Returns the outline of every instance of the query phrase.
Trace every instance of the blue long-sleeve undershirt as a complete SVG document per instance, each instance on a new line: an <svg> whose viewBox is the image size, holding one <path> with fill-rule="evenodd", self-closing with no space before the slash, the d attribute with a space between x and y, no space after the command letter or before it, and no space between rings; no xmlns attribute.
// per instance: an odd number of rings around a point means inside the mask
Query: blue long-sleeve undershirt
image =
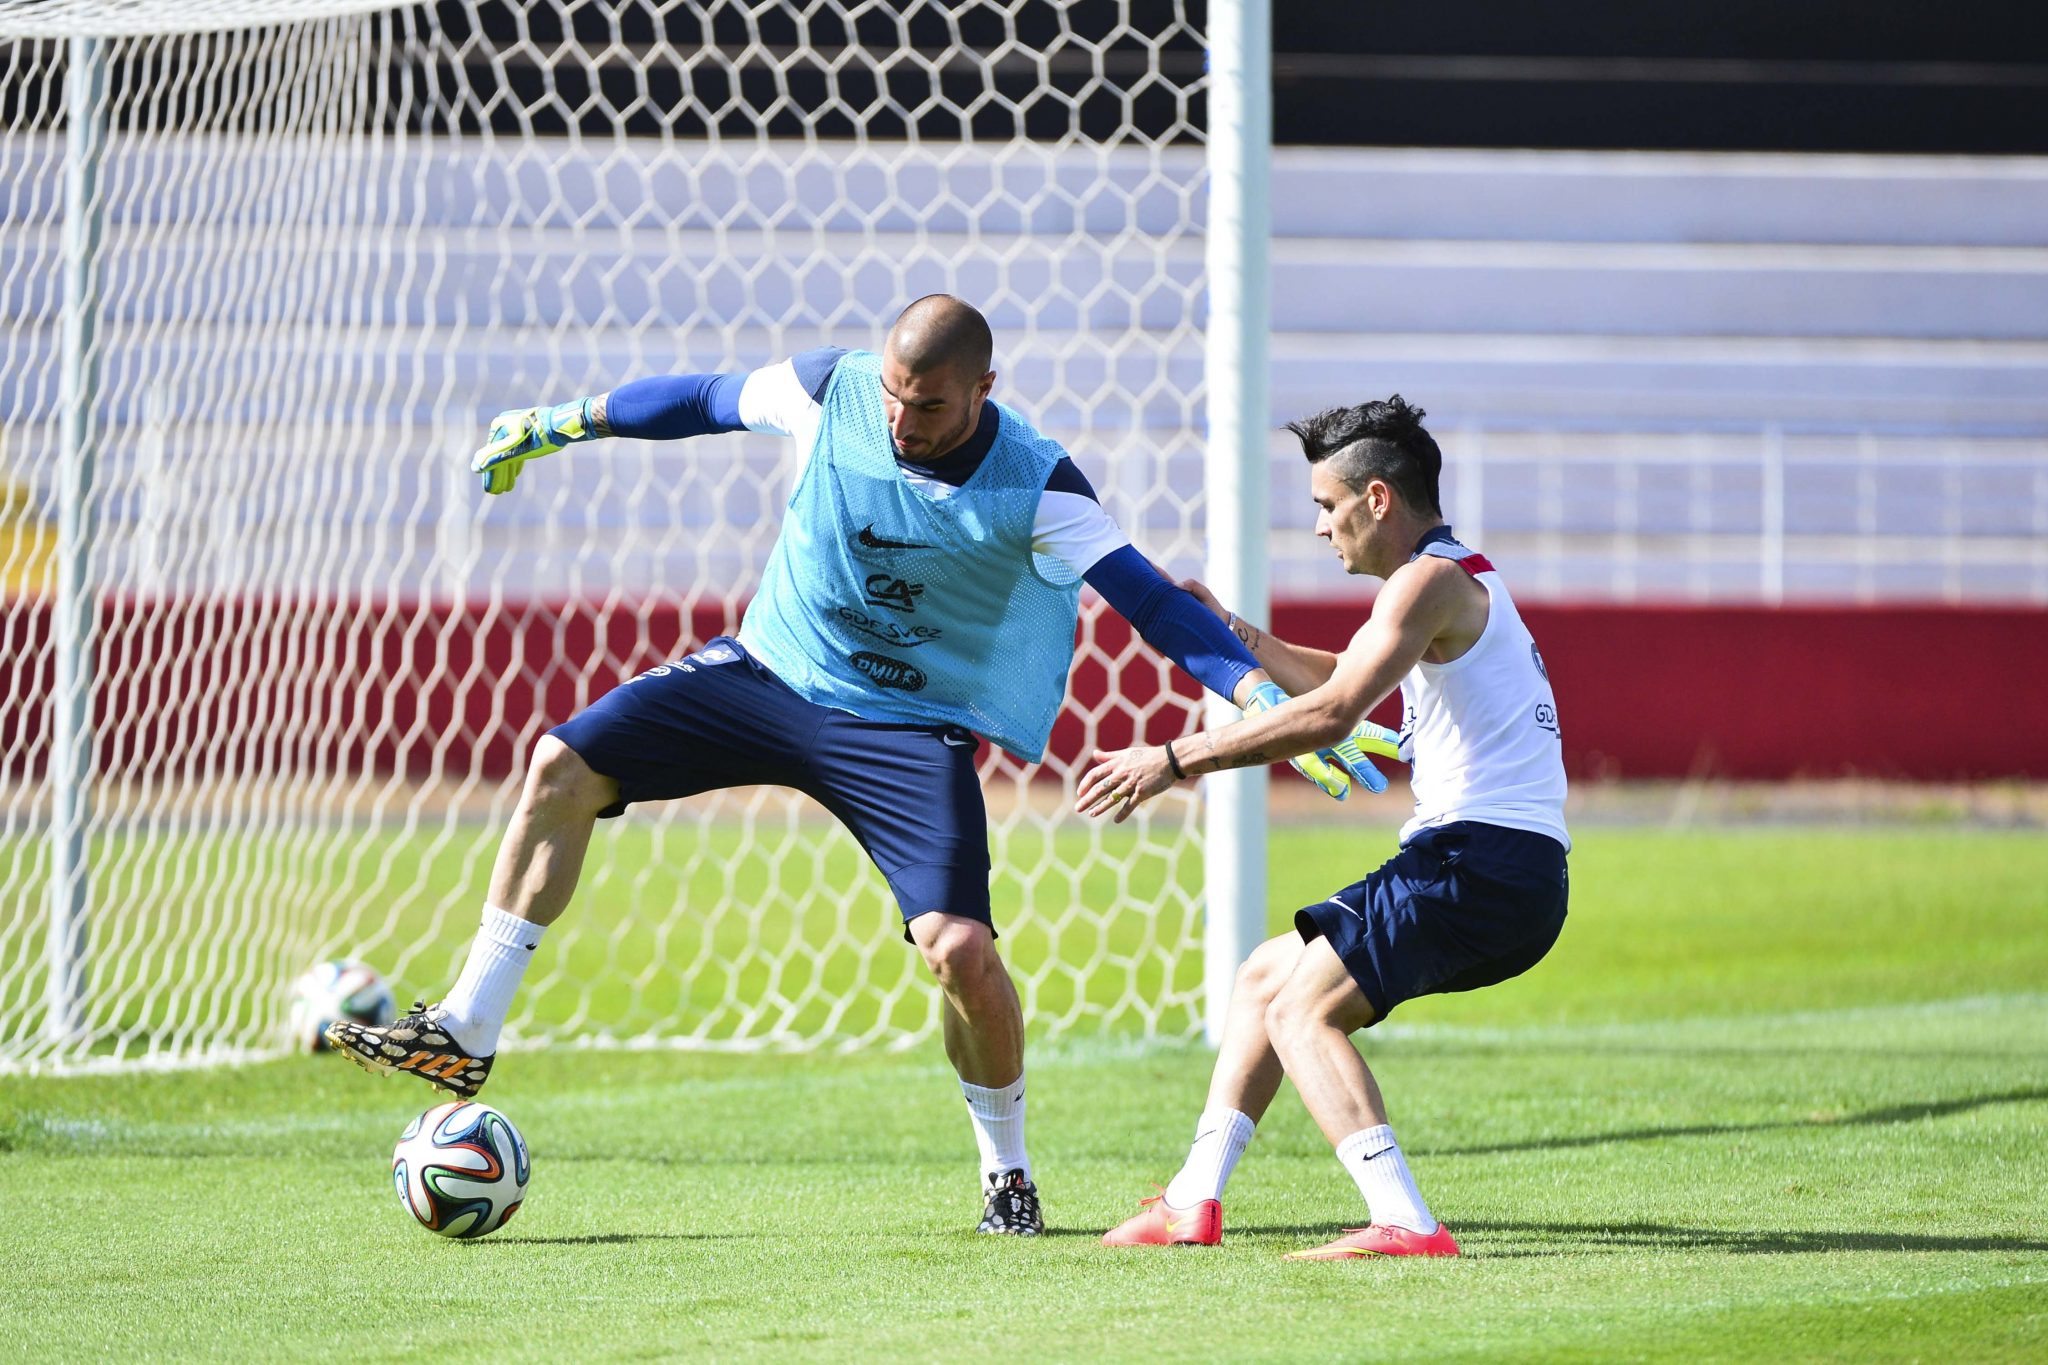
<svg viewBox="0 0 2048 1365"><path fill-rule="evenodd" d="M606 402L605 422L614 436L652 440L667 440L745 430L740 414L740 395L747 378L746 374L685 374L653 377L629 382L611 391Z"/></svg>
<svg viewBox="0 0 2048 1365"><path fill-rule="evenodd" d="M1135 547L1125 546L1103 557L1083 575L1086 581L1155 648L1211 691L1229 700L1245 675L1261 666L1235 635L1192 595L1162 576Z"/></svg>

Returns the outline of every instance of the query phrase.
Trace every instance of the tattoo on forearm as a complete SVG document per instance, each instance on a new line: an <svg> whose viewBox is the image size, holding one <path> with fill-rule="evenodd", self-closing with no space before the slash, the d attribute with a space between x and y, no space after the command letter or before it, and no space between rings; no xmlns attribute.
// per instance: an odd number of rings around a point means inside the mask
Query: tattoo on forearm
<svg viewBox="0 0 2048 1365"><path fill-rule="evenodd" d="M1218 755L1215 732L1205 731L1202 735L1206 750L1204 757L1192 762L1183 760L1183 766L1193 774L1196 762L1205 762L1211 765L1208 771L1216 771L1265 765L1275 761L1262 751L1227 757Z"/></svg>
<svg viewBox="0 0 2048 1365"><path fill-rule="evenodd" d="M1263 631L1241 618L1236 617L1233 611L1229 617L1229 627L1233 633L1247 649L1255 653L1263 639Z"/></svg>
<svg viewBox="0 0 2048 1365"><path fill-rule="evenodd" d="M612 433L608 421L608 393L595 396L588 405L589 425L593 436L601 438L610 437Z"/></svg>

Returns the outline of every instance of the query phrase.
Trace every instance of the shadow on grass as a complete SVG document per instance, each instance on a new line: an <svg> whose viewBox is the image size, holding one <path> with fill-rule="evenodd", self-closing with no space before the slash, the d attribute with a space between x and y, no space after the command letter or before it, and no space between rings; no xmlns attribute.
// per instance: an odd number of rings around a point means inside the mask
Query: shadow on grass
<svg viewBox="0 0 2048 1365"><path fill-rule="evenodd" d="M482 1243L486 1245L624 1245L648 1242L672 1241L743 1240L748 1235L729 1233L610 1233L583 1235L493 1237Z"/></svg>
<svg viewBox="0 0 2048 1365"><path fill-rule="evenodd" d="M1415 1154L1433 1156L1469 1156L1593 1147L1611 1144L1675 1138L1909 1123L2000 1105L2048 1101L2048 1088L2033 1087L1983 1095L1913 1104L1894 1105L1836 1117L1826 1116L1756 1123L1678 1125L1477 1145L1417 1148Z"/></svg>
<svg viewBox="0 0 2048 1365"><path fill-rule="evenodd" d="M1708 1229L1640 1222L1616 1224L1481 1221L1458 1222L1456 1232L1474 1235L1471 1250L1491 1258L1550 1256L1605 1251L1674 1251L1711 1250L1742 1254L1803 1254L1852 1251L1921 1252L2048 1252L2048 1242L2013 1238L1873 1232ZM1496 1235L1537 1240L1545 1245L1492 1247ZM1260 1228L1245 1231L1283 1231Z"/></svg>
<svg viewBox="0 0 2048 1365"><path fill-rule="evenodd" d="M704 1233L622 1233L550 1236L499 1236L478 1240L482 1245L624 1245L662 1241L757 1240L774 1234ZM1093 1229L1047 1227L1038 1235L1039 1239L1081 1238L1100 1239L1101 1231ZM989 1241L970 1229L960 1232L961 1237Z"/></svg>

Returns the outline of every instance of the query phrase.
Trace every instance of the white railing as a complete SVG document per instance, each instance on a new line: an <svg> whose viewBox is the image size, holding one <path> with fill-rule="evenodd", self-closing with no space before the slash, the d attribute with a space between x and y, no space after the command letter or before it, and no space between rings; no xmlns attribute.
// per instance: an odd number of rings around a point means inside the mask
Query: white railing
<svg viewBox="0 0 2048 1365"><path fill-rule="evenodd" d="M1441 494L1445 513L1461 536L1511 572L1520 596L1534 600L1653 602L2048 604L2048 437L1910 437L1864 433L1796 433L1774 427L1739 434L1452 430L1440 433L1446 464ZM1313 512L1300 471L1276 468L1286 456L1276 442L1275 596L1318 596L1354 590L1312 535Z"/></svg>

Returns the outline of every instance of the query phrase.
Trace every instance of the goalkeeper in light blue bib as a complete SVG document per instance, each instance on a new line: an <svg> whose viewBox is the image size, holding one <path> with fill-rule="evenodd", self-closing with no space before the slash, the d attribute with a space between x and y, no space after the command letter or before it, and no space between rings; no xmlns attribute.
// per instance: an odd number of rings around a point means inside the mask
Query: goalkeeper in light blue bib
<svg viewBox="0 0 2048 1365"><path fill-rule="evenodd" d="M1164 654L1210 689L1255 712L1286 701L1226 623L1162 575L1130 544L1065 451L1012 410L992 401L992 335L981 313L950 295L917 300L898 317L880 354L824 348L748 373L670 376L632 382L601 396L501 413L472 465L490 494L510 492L530 461L603 436L671 439L750 430L795 438L804 456L762 584L738 631L623 684L540 740L494 873L482 926L460 980L444 1000L380 1029L337 1024L332 1040L371 1070L411 1070L460 1095L472 1095L488 1074L509 1002L545 928L567 907L594 822L631 805L739 785L776 784L808 793L846 824L889 882L913 942L942 987L945 1048L959 1075L982 1157L983 1232L1035 1235L1043 1225L1024 1140L1023 1022L1016 992L994 947L986 818L975 758L981 738L1028 762L1040 759L1064 698L1084 581ZM1354 782L1385 789L1363 749L1393 755L1393 733L1367 724L1351 739L1295 765L1339 800Z"/></svg>

